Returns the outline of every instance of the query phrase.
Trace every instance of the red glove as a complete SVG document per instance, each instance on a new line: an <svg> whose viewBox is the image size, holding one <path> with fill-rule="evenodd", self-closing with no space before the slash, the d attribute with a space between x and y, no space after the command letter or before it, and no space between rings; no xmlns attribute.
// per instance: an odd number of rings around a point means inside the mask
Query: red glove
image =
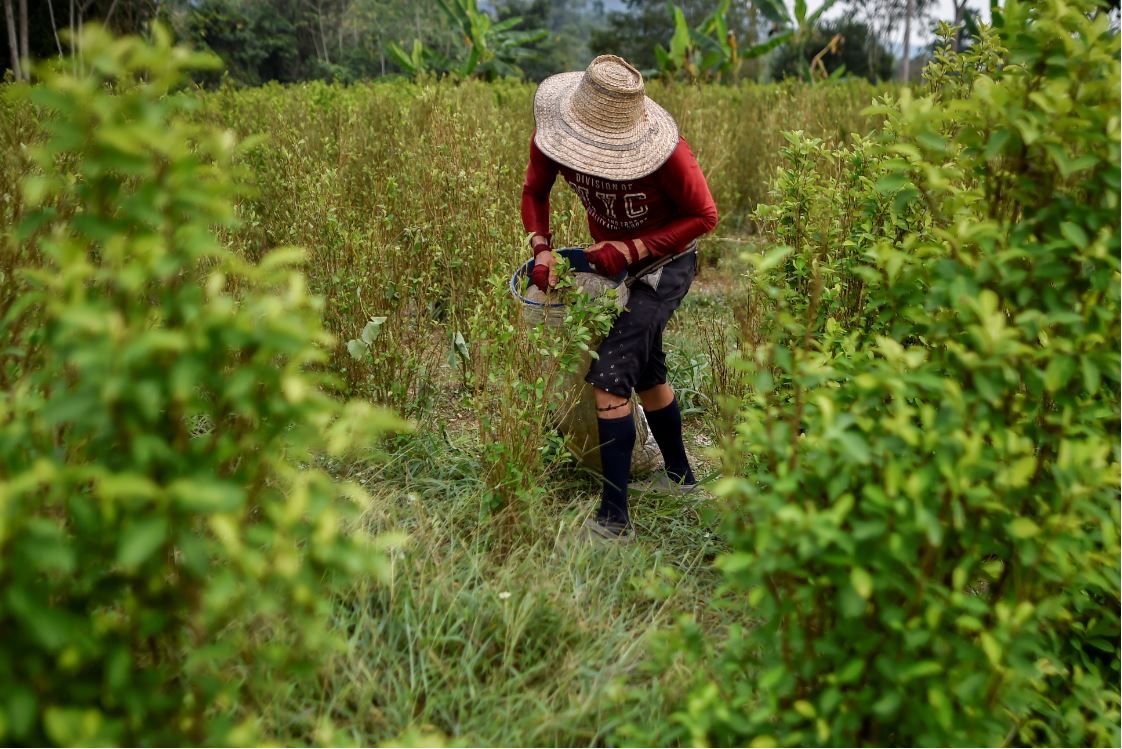
<svg viewBox="0 0 1122 749"><path fill-rule="evenodd" d="M556 263L556 259L551 253L548 242L534 244L534 264L531 271L531 282L540 289L543 293L547 293L550 287L550 276Z"/></svg>
<svg viewBox="0 0 1122 749"><path fill-rule="evenodd" d="M639 259L638 250L633 240L622 240L602 242L585 249L585 253L589 262L598 273L610 278L615 278L631 264ZM618 249L619 245L623 246L630 258Z"/></svg>
<svg viewBox="0 0 1122 749"><path fill-rule="evenodd" d="M544 293L548 292L549 286L549 281L550 269L547 265L540 263L535 263L531 272L531 282Z"/></svg>

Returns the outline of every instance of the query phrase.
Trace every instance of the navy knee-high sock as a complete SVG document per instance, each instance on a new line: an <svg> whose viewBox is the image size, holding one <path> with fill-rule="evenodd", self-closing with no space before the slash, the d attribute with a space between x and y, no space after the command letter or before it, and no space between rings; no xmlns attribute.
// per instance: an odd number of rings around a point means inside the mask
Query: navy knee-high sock
<svg viewBox="0 0 1122 749"><path fill-rule="evenodd" d="M647 422L664 458L664 463L668 477L674 481L686 484L693 484L696 480L689 464L684 445L682 433L682 419L676 396L667 407L656 410L644 410Z"/></svg>
<svg viewBox="0 0 1122 749"><path fill-rule="evenodd" d="M636 438L636 433L633 416L629 414L624 417L610 419L598 418L598 428L603 479L602 498L597 518L602 521L626 524L629 520L627 501L627 491L632 455Z"/></svg>

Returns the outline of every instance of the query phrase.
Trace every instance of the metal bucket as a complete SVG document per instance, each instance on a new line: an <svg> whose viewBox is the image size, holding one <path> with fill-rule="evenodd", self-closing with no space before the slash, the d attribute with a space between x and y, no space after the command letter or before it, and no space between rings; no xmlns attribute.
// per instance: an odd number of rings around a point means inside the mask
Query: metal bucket
<svg viewBox="0 0 1122 749"><path fill-rule="evenodd" d="M598 419L593 388L583 380L592 358L586 353L576 371L566 377L563 386L568 396L568 407L563 408L558 420L558 428L565 438L568 449L581 464L600 474L601 470L599 447ZM516 271L510 281L511 293L521 304L521 318L526 325L532 326L540 324L556 327L563 325L567 306L562 302L540 301L526 297L523 293L534 264L532 258ZM609 279L592 272L581 248L564 248L556 252L570 260L579 288L595 296L616 289L617 303L621 310L626 306L629 290L624 281L624 275L617 279ZM631 472L634 477L651 471L661 466L661 454L649 428L637 398L633 393L631 399L632 413L636 426L636 444L632 459ZM601 341L590 341L590 348L595 349Z"/></svg>

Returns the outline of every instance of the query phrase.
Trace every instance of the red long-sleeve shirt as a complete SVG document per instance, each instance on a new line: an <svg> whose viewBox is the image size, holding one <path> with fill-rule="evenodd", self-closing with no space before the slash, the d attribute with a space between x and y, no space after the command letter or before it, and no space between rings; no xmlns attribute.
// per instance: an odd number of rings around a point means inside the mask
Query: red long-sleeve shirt
<svg viewBox="0 0 1122 749"><path fill-rule="evenodd" d="M594 241L641 239L654 257L683 252L690 242L713 229L718 221L717 209L703 174L687 142L682 137L667 161L654 172L644 177L628 181L616 181L593 177L557 163L542 153L531 137L530 157L522 193L521 213L525 231L550 236L549 211L549 196L558 172L579 196L587 212L589 229Z"/></svg>

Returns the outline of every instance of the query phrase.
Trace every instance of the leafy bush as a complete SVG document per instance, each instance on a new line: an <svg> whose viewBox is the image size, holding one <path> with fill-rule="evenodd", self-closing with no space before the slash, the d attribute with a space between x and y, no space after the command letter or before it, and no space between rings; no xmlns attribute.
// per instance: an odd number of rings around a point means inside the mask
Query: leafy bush
<svg viewBox="0 0 1122 749"><path fill-rule="evenodd" d="M39 171L23 182L23 217L12 242L39 257L38 267L21 272L22 293L0 322L7 387L0 398L0 742L96 744L255 743L257 711L272 693L306 677L337 641L330 625L333 585L355 574L378 572L386 559L348 518L366 496L357 485L336 482L317 462L367 444L396 421L364 404L341 405L324 391L331 382L320 373L331 338L320 328L321 301L308 293L296 267L304 253L286 248L249 263L218 244L214 227L233 228L237 142L231 133L188 122L192 98L174 92L185 71L211 63L172 44L158 29L152 45L88 28L82 41L88 73L75 75L69 61L41 71L41 83L28 91L48 134L33 154Z"/></svg>
<svg viewBox="0 0 1122 749"><path fill-rule="evenodd" d="M757 259L750 279L757 303L767 304L764 341L739 362L754 386L740 408L735 445L726 452L724 531L732 549L718 561L731 589L749 593L753 618L732 626L726 642L708 644L689 623L671 634L665 657L682 650L702 665L672 725L645 732L632 726L624 737L711 744L858 745L1119 744L1119 45L1106 16L1089 2L1010 2L971 49L958 55L947 42L926 72L929 89L877 107L887 120L879 135L837 150L797 134L790 136L788 169L776 182L775 202L759 215L781 247Z"/></svg>

